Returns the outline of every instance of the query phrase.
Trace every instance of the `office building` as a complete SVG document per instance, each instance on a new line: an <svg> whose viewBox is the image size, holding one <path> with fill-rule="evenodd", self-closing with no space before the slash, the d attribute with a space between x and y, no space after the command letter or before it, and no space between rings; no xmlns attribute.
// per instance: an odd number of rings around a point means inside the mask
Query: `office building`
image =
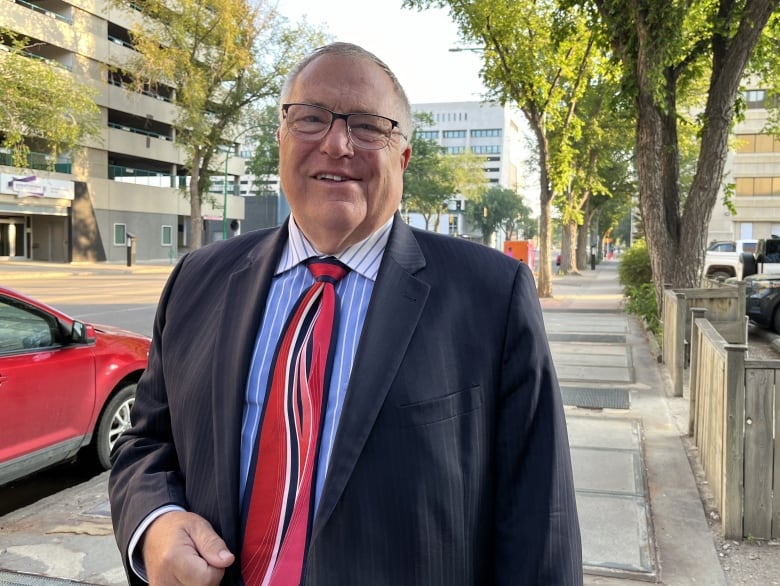
<svg viewBox="0 0 780 586"><path fill-rule="evenodd" d="M419 130L423 138L435 141L449 154L457 154L471 151L484 157L485 182L490 186L499 186L521 193L526 186L522 183L527 156L524 130L526 125L521 113L514 109L493 103L471 101L463 102L421 103L412 105L414 112L428 112L433 118L432 126ZM461 195L455 194L449 205L448 212L442 215L437 226L429 226L430 230L462 237L480 239L482 235L467 225L463 212L468 204ZM424 220L416 214L408 214L409 223L417 227L424 227ZM491 243L500 247L504 235L496 234L498 242Z"/></svg>
<svg viewBox="0 0 780 586"><path fill-rule="evenodd" d="M757 239L766 238L773 234L780 235L780 142L767 128L770 114L766 107L767 91L760 89L749 89L743 96L747 106L743 120L735 125L724 174L724 184L733 186L733 194L731 198L737 213L733 215L723 204L724 191L722 191L712 212L707 241L718 240Z"/></svg>
<svg viewBox="0 0 780 586"><path fill-rule="evenodd" d="M183 149L176 143L174 89L161 86L136 89L123 65L138 54L134 52L128 28L141 17L136 11L119 8L107 0L80 2L76 0L0 0L0 27L30 39L25 49L31 58L42 59L68 72L79 82L96 90L103 128L97 137L56 161L46 160L45 154L33 153L26 169L12 166L10 153L0 153L0 258L17 258L47 261L120 261L126 258L129 239L133 236L137 260L173 259L190 246L190 205L186 187L189 179ZM239 144L233 144L216 164L228 178L224 189L203 201L204 241L223 238L223 225L227 226L227 237L236 231L244 215L244 200L238 194L236 178L244 172L244 161L239 155Z"/></svg>

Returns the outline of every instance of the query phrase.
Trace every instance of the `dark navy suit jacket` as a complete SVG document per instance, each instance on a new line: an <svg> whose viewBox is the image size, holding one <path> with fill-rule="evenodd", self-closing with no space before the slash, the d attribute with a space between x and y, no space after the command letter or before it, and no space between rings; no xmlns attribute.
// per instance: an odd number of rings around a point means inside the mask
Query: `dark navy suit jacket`
<svg viewBox="0 0 780 586"><path fill-rule="evenodd" d="M482 245L412 229L396 217L369 306L313 530L305 570L305 586L396 586L573 585L582 583L581 544L563 407L531 272L525 265ZM142 519L161 505L176 504L206 517L234 553L240 552L239 475L240 431L249 364L271 280L287 237L286 225L213 244L186 255L173 271L160 299L148 368L138 386L132 428L119 439L109 486L116 538L125 559L129 540ZM240 583L239 561L225 575L225 584Z"/></svg>

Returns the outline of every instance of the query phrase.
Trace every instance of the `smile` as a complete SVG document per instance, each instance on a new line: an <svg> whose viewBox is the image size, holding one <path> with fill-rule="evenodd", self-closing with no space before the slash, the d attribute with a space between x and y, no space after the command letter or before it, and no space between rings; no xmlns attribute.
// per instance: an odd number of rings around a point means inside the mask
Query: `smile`
<svg viewBox="0 0 780 586"><path fill-rule="evenodd" d="M347 181L350 179L347 177L330 174L319 174L314 177L318 180L327 180L339 182Z"/></svg>

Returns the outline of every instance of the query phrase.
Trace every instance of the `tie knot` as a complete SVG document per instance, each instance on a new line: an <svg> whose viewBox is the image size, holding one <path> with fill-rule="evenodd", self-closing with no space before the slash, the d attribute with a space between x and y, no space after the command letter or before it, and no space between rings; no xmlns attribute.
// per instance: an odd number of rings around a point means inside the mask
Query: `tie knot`
<svg viewBox="0 0 780 586"><path fill-rule="evenodd" d="M317 281L327 281L335 284L345 276L350 269L334 257L326 257L324 258L311 258L305 261L309 270Z"/></svg>

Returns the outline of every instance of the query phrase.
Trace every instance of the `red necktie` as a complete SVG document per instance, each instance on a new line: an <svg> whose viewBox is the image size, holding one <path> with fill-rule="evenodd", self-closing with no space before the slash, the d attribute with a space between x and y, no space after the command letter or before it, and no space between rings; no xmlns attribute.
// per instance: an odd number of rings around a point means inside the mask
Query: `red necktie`
<svg viewBox="0 0 780 586"><path fill-rule="evenodd" d="M316 281L296 303L281 335L270 377L256 450L254 479L250 478L247 490L249 501L241 556L243 580L246 586L298 586L301 580L310 522L313 512L313 484L324 399L326 395L334 344L331 344L336 323L336 300L335 285L349 270L333 257L321 259L308 259L307 264Z"/></svg>

